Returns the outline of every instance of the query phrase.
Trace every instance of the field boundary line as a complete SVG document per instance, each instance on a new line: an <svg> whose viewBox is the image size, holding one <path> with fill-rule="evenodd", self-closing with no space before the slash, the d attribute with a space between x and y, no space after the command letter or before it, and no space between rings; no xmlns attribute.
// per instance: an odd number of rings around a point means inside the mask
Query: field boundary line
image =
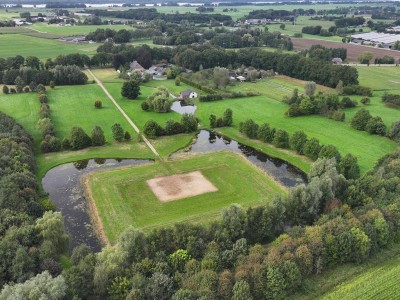
<svg viewBox="0 0 400 300"><path fill-rule="evenodd" d="M162 160L160 155L154 147L147 138L143 135L141 133L139 129L129 116L128 116L122 108L116 101L103 84L93 73L89 68L87 68L88 72L89 72L96 82L102 89L104 92L113 103L120 112L128 122L135 131L137 134L141 135L141 136L143 140L153 153L161 160Z"/></svg>

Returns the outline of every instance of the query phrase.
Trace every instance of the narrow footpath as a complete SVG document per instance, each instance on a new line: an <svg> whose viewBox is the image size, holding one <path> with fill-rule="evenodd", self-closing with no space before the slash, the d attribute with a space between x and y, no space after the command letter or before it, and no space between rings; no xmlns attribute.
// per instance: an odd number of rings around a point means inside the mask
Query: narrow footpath
<svg viewBox="0 0 400 300"><path fill-rule="evenodd" d="M139 129L136 125L125 112L112 96L104 86L102 82L96 77L90 69L86 69L94 79L99 86L101 87L104 92L113 103L120 112L128 122L135 131L137 134L141 135L143 140L150 149L156 156L158 158L162 161L161 157L157 151L147 138L143 135L141 134Z"/></svg>

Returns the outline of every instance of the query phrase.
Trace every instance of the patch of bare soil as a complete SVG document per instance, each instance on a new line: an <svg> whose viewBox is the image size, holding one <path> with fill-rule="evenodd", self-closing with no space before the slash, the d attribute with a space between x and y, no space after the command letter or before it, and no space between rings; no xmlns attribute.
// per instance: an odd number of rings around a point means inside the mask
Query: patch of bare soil
<svg viewBox="0 0 400 300"><path fill-rule="evenodd" d="M195 196L200 195L206 193L219 191L208 179L204 177L200 171L194 171L194 172L154 178L146 181L148 185L160 202L166 202Z"/></svg>
<svg viewBox="0 0 400 300"><path fill-rule="evenodd" d="M309 49L313 45L318 44L324 46L328 48L347 48L347 59L351 62L356 62L359 55L366 51L372 52L374 56L373 59L387 55L394 57L396 59L400 59L400 51L396 51L388 49L378 48L373 47L369 46L344 43L314 39L300 38L292 38L293 45L295 50L302 50Z"/></svg>

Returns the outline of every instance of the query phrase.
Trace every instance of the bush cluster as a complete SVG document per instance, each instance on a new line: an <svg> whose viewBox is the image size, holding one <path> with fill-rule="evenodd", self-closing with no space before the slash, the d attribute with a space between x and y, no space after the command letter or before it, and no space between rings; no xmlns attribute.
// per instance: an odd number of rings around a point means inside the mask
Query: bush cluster
<svg viewBox="0 0 400 300"><path fill-rule="evenodd" d="M218 94L218 91L208 87L209 86L202 85L196 82L190 80L184 77L180 76L176 78L179 78L180 80L180 81L191 86L203 91L209 94Z"/></svg>
<svg viewBox="0 0 400 300"><path fill-rule="evenodd" d="M367 110L363 108L359 110L358 110L351 120L351 126L356 129L362 131L366 131L371 134L374 134L384 136L387 134L387 129L381 117L377 116L376 117L372 117L368 110Z"/></svg>
<svg viewBox="0 0 400 300"><path fill-rule="evenodd" d="M183 114L180 122L172 120L167 120L165 127L163 127L153 120L149 120L145 123L144 127L143 132L147 137L151 138L155 138L159 136L168 135L172 135L176 134L185 133L195 132L198 128L198 119L194 115L190 114Z"/></svg>
<svg viewBox="0 0 400 300"><path fill-rule="evenodd" d="M382 101L383 103L395 106L400 106L400 95L395 94L391 94L385 93L382 97Z"/></svg>
<svg viewBox="0 0 400 300"><path fill-rule="evenodd" d="M344 86L343 89L342 94L348 96L353 95L366 96L370 97L373 95L372 90L370 87L368 87L357 85L346 85L348 86Z"/></svg>
<svg viewBox="0 0 400 300"><path fill-rule="evenodd" d="M40 144L40 150L44 153L52 152L56 152L60 151L62 147L61 142L55 135L55 128L52 122L50 112L50 108L48 104L48 99L45 91L45 87L43 85L39 85L35 88L38 92L38 96L40 103L40 109L39 116L40 118L38 122L38 127L42 134L42 140Z"/></svg>
<svg viewBox="0 0 400 300"><path fill-rule="evenodd" d="M233 113L231 109L226 109L223 115L223 117L218 117L218 118L213 114L210 115L209 119L211 128L224 127L228 127L232 126L233 122Z"/></svg>

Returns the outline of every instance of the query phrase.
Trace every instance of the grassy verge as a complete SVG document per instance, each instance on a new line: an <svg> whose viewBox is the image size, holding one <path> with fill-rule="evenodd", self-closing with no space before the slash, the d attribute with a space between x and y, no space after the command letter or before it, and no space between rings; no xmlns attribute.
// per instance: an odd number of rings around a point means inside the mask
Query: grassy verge
<svg viewBox="0 0 400 300"><path fill-rule="evenodd" d="M146 230L156 227L160 227L177 222L207 222L218 216L223 208L236 202L244 207L260 204L271 199L276 192L283 192L281 186L249 163L242 157L236 154L227 152L220 152L198 156L184 160L166 162L167 168L162 164L157 162L155 164L94 173L89 180L88 186L95 201L100 218L106 234L111 243L115 242L119 234L129 225ZM160 176L190 172L197 170L201 170L204 176L218 188L217 192L204 194L184 199L163 203L159 202L147 185L145 180Z"/></svg>

